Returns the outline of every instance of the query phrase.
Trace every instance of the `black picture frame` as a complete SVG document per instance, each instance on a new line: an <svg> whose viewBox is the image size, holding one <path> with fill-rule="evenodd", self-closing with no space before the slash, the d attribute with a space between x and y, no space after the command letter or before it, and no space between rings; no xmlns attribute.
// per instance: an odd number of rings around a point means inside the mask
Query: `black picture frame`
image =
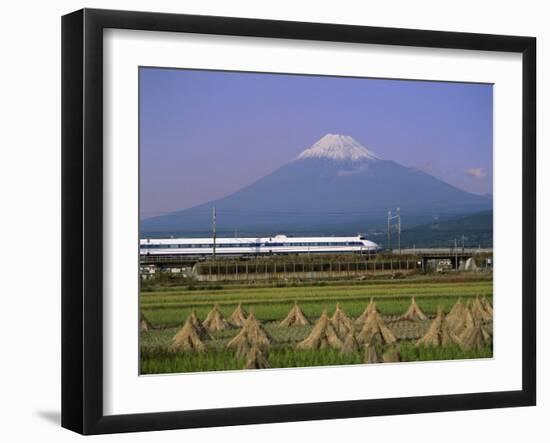
<svg viewBox="0 0 550 443"><path fill-rule="evenodd" d="M62 20L62 426L82 434L96 434L311 420L525 406L536 405L536 38L524 37L311 23L173 14L83 9L64 16ZM294 404L106 416L103 412L103 301L102 297L103 235L103 181L103 110L103 31L109 28L308 40L509 52L522 54L523 76L522 119L523 195L522 304L522 390L493 392L299 404Z"/></svg>

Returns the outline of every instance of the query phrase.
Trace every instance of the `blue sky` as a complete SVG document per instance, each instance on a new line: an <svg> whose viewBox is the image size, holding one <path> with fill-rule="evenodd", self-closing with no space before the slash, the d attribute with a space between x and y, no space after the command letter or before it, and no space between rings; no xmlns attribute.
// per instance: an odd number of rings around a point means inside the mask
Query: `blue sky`
<svg viewBox="0 0 550 443"><path fill-rule="evenodd" d="M381 157L421 169L462 189L479 194L492 193L493 89L491 85L417 81L250 73L152 68L140 68L140 217L145 218L189 207L230 194L287 163L327 133L337 133L351 136Z"/></svg>

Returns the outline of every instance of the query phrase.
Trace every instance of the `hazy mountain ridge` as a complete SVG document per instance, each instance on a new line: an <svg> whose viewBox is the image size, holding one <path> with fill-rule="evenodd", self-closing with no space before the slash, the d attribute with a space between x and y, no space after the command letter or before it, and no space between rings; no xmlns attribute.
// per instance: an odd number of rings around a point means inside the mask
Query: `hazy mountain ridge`
<svg viewBox="0 0 550 443"><path fill-rule="evenodd" d="M467 214L492 208L492 202L487 197L470 194L415 168L408 168L390 160L385 160L361 145L351 137L329 134L301 153L297 158L268 175L226 197L187 209L142 221L141 227L143 231L206 231L210 228L212 207L216 206L219 231L249 231L270 233L283 232L353 233L366 231L370 228L384 225L388 210L400 207L402 215L409 225L428 223L437 215Z"/></svg>
<svg viewBox="0 0 550 443"><path fill-rule="evenodd" d="M480 246L485 248L493 246L493 211L483 211L469 215L446 218L435 220L431 223L403 229L401 237L403 247L410 247L413 245L420 247L453 247L455 238L458 246L462 246L462 236L464 236L464 245L467 247L475 247ZM395 243L395 235L393 240Z"/></svg>

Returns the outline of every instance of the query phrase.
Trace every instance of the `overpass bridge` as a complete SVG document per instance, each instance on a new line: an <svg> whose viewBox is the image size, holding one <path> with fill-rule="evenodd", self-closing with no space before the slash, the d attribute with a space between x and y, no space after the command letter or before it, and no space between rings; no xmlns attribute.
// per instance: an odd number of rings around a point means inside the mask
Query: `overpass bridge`
<svg viewBox="0 0 550 443"><path fill-rule="evenodd" d="M453 269L458 269L460 263L474 257L480 258L485 266L489 265L492 266L493 248L473 248L451 247L449 248L408 248L399 250L397 249L392 250L392 255L409 255L417 257L422 261L422 269L427 269L428 262L432 261L449 260Z"/></svg>

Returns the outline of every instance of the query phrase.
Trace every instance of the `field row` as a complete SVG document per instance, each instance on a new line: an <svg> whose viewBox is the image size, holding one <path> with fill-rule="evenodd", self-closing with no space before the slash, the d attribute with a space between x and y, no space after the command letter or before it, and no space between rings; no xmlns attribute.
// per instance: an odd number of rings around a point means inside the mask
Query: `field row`
<svg viewBox="0 0 550 443"><path fill-rule="evenodd" d="M437 295L490 295L492 291L492 281L482 281L480 282L446 283L416 283L395 285L391 284L363 285L335 284L328 286L303 286L278 288L274 287L246 288L235 288L229 287L216 290L207 290L196 291L192 290L145 292L141 294L140 301L142 308L184 304L235 303L241 301L261 301L314 300L322 298L342 300L346 298L353 299L359 297L401 297Z"/></svg>
<svg viewBox="0 0 550 443"><path fill-rule="evenodd" d="M189 303L178 306L152 306L142 305L142 311L147 318L155 327L162 328L180 326L194 308L200 319L205 317L212 307L212 303ZM344 297L332 298L322 298L314 300L297 299L306 316L312 318L318 318L325 308L330 314L334 311L337 299L344 311L352 317L358 317L364 310L370 299L371 294L366 294L362 297L356 297L350 300ZM292 308L295 298L284 301L277 301L243 300L243 308L249 312L252 311L260 321L267 322L284 318ZM443 295L427 296L423 295L415 297L419 305L428 315L434 315L440 305L447 314L457 300L457 295ZM382 315L398 315L403 314L410 304L410 295L381 298L374 296L378 308ZM238 302L228 303L221 302L219 307L225 316L230 316ZM480 295L485 296L490 302L492 299L492 292L479 291L468 295L460 293L464 300Z"/></svg>
<svg viewBox="0 0 550 443"><path fill-rule="evenodd" d="M220 349L212 350L206 353L184 353L176 354L158 348L147 350L142 350L140 373L146 374L196 372L201 371L240 370L245 362L245 358L236 358L233 352L227 349ZM361 352L355 352L343 354L334 349L310 350L298 350L286 347L272 348L268 354L270 368L281 368L327 366L336 366L354 364L362 364L364 358ZM410 343L402 343L399 349L402 362L427 361L457 359L492 358L492 350L490 345L483 349L462 350L459 346L418 348ZM382 348L377 351L382 354Z"/></svg>
<svg viewBox="0 0 550 443"><path fill-rule="evenodd" d="M280 321L271 321L263 324L266 331L273 339L277 344L282 345L293 344L306 338L311 332L313 325L297 325L290 327L280 327ZM383 317L387 325L399 340L406 340L417 339L424 335L430 326L431 320L413 322L396 320L391 317ZM141 339L141 345L142 349L148 349L160 347L168 347L172 339L179 329L175 327L142 332ZM234 337L239 330L238 328L234 328L216 332L212 334L214 340L209 343L211 347L223 349L229 340ZM317 318L310 318L313 324Z"/></svg>
<svg viewBox="0 0 550 443"><path fill-rule="evenodd" d="M399 286L404 285L459 283L492 282L492 273L487 273L417 274L410 274L405 278L392 278L391 275L381 276L349 279L350 278L319 280L313 280L309 279L303 280L296 279L252 282L231 281L215 283L200 283L195 280L179 277L169 274L159 274L159 279L141 281L141 287L144 292L176 292L189 289L194 290L202 290L215 287L219 289L222 284L224 289L274 288L309 287L316 287L332 285L360 286L383 285Z"/></svg>

